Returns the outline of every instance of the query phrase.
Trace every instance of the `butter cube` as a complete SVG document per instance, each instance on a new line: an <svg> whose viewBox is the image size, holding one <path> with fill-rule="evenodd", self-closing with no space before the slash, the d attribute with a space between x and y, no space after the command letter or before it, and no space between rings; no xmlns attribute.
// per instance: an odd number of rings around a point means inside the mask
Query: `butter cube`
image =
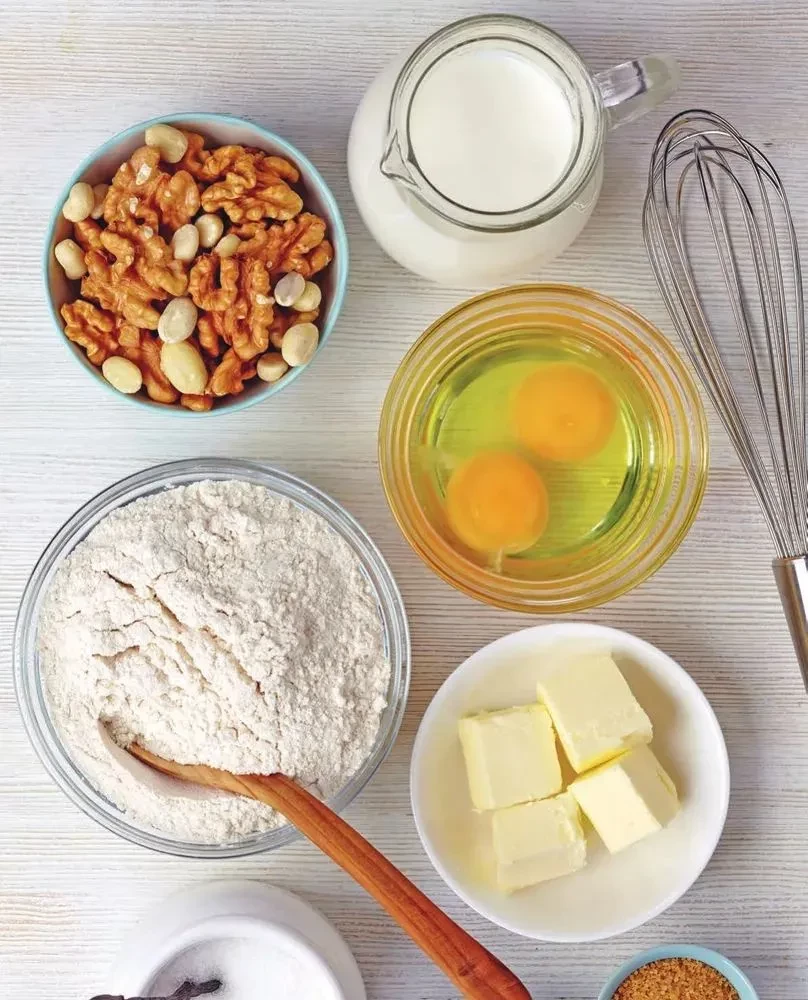
<svg viewBox="0 0 808 1000"><path fill-rule="evenodd" d="M492 819L494 849L497 862L498 884L503 891L509 892L580 870L586 863L586 840L581 826L578 806L574 798L566 792L551 798L514 806L494 812Z"/></svg>
<svg viewBox="0 0 808 1000"><path fill-rule="evenodd" d="M559 792L562 786L562 778L553 728L548 712L537 703L499 711L487 712L459 720L459 734L465 759L472 802L476 810L498 809L533 799L541 799Z"/></svg>
<svg viewBox="0 0 808 1000"><path fill-rule="evenodd" d="M612 657L606 654L597 654L563 661L548 671L540 680L538 686L538 698L548 709L562 745L573 768L581 773L635 746L648 743L652 737L652 723L635 698Z"/></svg>
<svg viewBox="0 0 808 1000"><path fill-rule="evenodd" d="M672 820L679 810L679 801L674 783L647 746L640 746L580 777L571 784L569 789L611 853L616 853L662 828Z"/></svg>

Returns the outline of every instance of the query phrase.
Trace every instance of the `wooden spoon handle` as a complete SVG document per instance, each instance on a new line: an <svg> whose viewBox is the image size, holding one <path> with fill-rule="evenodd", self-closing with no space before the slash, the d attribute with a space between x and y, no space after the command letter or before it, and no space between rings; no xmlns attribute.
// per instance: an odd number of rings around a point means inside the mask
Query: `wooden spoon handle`
<svg viewBox="0 0 808 1000"><path fill-rule="evenodd" d="M499 960L446 915L387 859L325 804L292 780L282 775L239 775L202 765L184 765L167 761L134 744L129 747L130 753L156 769L172 776L259 800L281 812L311 841L365 888L466 996L478 1000L530 1000L530 994L518 978Z"/></svg>
<svg viewBox="0 0 808 1000"><path fill-rule="evenodd" d="M418 945L444 972L466 996L480 1000L530 1000L530 995L519 979L498 959L445 914L400 871L353 828L316 797L287 777L277 774L269 776L233 776L246 793L280 811L311 841L365 888Z"/></svg>

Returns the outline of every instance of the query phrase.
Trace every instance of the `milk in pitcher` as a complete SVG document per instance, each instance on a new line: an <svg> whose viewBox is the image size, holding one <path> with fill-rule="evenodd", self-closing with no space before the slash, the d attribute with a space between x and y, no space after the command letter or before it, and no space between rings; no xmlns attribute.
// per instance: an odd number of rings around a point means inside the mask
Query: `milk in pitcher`
<svg viewBox="0 0 808 1000"><path fill-rule="evenodd" d="M647 92L654 86L654 104L665 89L659 77L664 60L654 60L653 72L640 60L593 78L578 54L557 34L525 18L487 14L448 25L425 42L405 61L384 70L371 85L356 112L349 139L348 164L353 195L368 229L388 254L411 271L443 283L483 286L499 280L515 280L562 252L580 232L594 208L602 179L603 139L607 128L627 115L615 109L629 101L633 117L652 105ZM608 100L601 89L610 86Z"/></svg>

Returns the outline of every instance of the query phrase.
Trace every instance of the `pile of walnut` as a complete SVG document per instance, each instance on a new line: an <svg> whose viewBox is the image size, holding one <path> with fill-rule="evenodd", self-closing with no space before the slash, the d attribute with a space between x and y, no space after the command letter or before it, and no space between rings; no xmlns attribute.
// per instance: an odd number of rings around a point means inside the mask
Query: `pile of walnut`
<svg viewBox="0 0 808 1000"><path fill-rule="evenodd" d="M303 210L303 199L292 186L299 180L298 170L287 160L236 144L205 150L203 136L160 124L146 129L145 142L117 171L110 184L75 184L62 210L74 226L74 238L58 243L54 254L70 280L81 280L81 297L61 307L67 337L85 349L89 359L118 391L135 394L143 387L152 400L200 411L210 410L216 398L235 395L256 375L268 382L278 381L291 367L307 363L317 349L321 288L312 280L334 257L323 219Z"/></svg>

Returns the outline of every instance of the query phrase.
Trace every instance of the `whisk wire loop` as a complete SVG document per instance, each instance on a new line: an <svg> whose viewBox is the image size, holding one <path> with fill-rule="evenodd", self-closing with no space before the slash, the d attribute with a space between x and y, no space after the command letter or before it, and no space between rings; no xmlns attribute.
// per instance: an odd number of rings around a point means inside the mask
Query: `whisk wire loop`
<svg viewBox="0 0 808 1000"><path fill-rule="evenodd" d="M654 147L643 214L645 244L663 298L689 356L745 468L780 557L803 556L808 550L808 407L806 403L806 345L802 276L794 224L781 178L763 153L721 116L695 109L673 117L662 131ZM721 287L723 308L712 313L706 300ZM733 317L736 337L725 335L727 312ZM709 245L713 252L708 260L696 259L696 252ZM736 357L741 356L745 373L738 376Z"/></svg>
<svg viewBox="0 0 808 1000"><path fill-rule="evenodd" d="M766 244L749 198L721 151L716 157L705 157L699 143L694 148L695 160L715 245L727 287L736 293L730 301L752 385L776 483L780 514L787 522L792 537L798 529L794 517L795 505L790 495L795 478L794 431L791 406L780 391L781 386L791 384L790 352L787 348L788 333L785 290L773 217L768 199L763 204L766 226ZM732 186L740 208L746 236L752 251L756 288L761 309L762 328L769 363L773 372L775 428L770 421L761 374L756 359L753 335L754 323L739 266L726 209L710 166L711 162L717 164ZM783 446L783 464L779 462L775 434ZM761 175L755 170L760 189L764 190ZM714 144L707 139L706 145L715 150Z"/></svg>

